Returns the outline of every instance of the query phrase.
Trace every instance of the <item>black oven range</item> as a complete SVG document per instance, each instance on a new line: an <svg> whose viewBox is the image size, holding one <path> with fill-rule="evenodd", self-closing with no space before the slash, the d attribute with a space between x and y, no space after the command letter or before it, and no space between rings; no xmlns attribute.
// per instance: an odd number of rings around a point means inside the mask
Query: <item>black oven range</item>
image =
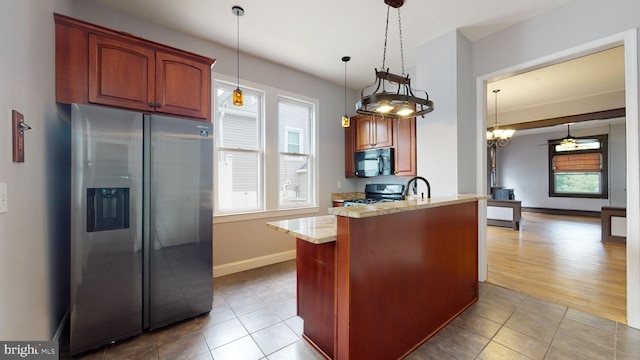
<svg viewBox="0 0 640 360"><path fill-rule="evenodd" d="M405 186L402 184L366 184L365 189L365 199L346 200L343 202L343 206L354 206L387 202L402 201L404 198L403 194Z"/></svg>

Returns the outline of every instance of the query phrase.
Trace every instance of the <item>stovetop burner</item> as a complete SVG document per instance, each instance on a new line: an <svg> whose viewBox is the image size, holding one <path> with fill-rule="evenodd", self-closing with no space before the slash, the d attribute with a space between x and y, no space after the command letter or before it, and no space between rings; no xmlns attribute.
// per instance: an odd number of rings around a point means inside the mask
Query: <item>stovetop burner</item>
<svg viewBox="0 0 640 360"><path fill-rule="evenodd" d="M378 203L400 201L404 199L403 195L404 185L400 184L367 184L365 187L365 199L350 200L343 203L343 206L354 206L366 204L374 204Z"/></svg>

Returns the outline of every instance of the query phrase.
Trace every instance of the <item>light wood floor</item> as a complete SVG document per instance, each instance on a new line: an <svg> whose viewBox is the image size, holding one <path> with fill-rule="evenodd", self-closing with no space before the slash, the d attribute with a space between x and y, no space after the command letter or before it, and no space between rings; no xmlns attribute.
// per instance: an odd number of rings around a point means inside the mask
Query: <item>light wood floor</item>
<svg viewBox="0 0 640 360"><path fill-rule="evenodd" d="M626 248L623 244L601 243L600 218L562 216L524 212L520 231L505 228L488 226L488 278L487 282L524 293L534 297L626 324Z"/></svg>

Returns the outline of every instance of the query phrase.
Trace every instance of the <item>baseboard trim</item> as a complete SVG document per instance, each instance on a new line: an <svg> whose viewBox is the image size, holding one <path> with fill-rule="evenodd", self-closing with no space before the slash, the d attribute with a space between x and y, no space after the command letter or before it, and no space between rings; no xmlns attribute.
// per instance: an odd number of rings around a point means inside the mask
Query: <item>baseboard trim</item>
<svg viewBox="0 0 640 360"><path fill-rule="evenodd" d="M53 337L52 341L56 341L59 343L63 332L69 318L70 312L70 308L67 308L67 309L63 317L60 322L56 331Z"/></svg>
<svg viewBox="0 0 640 360"><path fill-rule="evenodd" d="M291 260L296 258L296 250L282 252L253 258L239 261L225 264L213 267L213 274L214 278L239 272L253 269L286 261Z"/></svg>
<svg viewBox="0 0 640 360"><path fill-rule="evenodd" d="M543 213L547 214L560 215L575 216L596 217L600 217L601 212L597 211L576 210L564 209L539 208L527 207L522 207L522 212Z"/></svg>

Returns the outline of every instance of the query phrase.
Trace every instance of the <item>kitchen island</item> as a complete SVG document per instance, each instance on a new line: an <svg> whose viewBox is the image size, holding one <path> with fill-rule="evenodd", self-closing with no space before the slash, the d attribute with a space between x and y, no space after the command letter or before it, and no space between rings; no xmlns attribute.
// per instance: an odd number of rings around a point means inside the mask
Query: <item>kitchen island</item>
<svg viewBox="0 0 640 360"><path fill-rule="evenodd" d="M298 299L298 314L304 321L303 336L329 359L401 359L414 350L478 299L478 201L489 197L482 195L459 195L449 197L413 200L347 207L330 208L327 216L271 222L267 225L296 237Z"/></svg>

